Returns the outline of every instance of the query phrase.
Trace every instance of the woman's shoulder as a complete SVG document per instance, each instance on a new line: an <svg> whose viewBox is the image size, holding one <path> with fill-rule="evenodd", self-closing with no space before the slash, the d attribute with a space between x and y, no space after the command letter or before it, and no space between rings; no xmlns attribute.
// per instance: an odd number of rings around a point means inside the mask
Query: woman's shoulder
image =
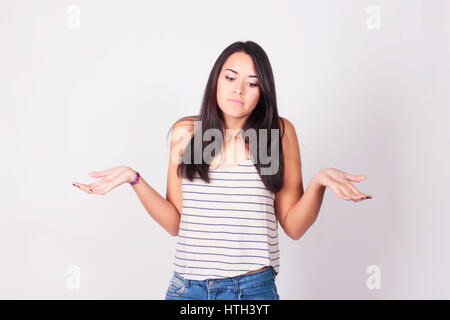
<svg viewBox="0 0 450 320"><path fill-rule="evenodd" d="M193 116L185 116L181 118L180 118L172 125L172 129L176 129L181 128L186 129L190 131L193 130L194 126L194 121L198 121L200 118L201 117L195 115Z"/></svg>
<svg viewBox="0 0 450 320"><path fill-rule="evenodd" d="M284 138L286 137L284 136L288 137L295 133L295 128L291 121L283 117L279 116L280 135Z"/></svg>
<svg viewBox="0 0 450 320"><path fill-rule="evenodd" d="M299 141L296 132L296 130L292 122L285 118L279 117L280 121L280 132L284 132L280 134L282 138L283 150L285 157L288 153L290 155L294 153L299 153Z"/></svg>

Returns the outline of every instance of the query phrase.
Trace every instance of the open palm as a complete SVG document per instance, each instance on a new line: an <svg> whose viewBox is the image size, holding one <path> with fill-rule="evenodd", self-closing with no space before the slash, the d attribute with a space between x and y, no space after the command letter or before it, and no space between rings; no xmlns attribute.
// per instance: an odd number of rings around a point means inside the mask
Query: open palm
<svg viewBox="0 0 450 320"><path fill-rule="evenodd" d="M345 200L351 200L355 202L367 199L372 199L373 195L362 193L350 182L359 182L367 178L365 175L353 175L339 170L334 168L328 168L320 171L317 177L319 183L333 190L337 196Z"/></svg>
<svg viewBox="0 0 450 320"><path fill-rule="evenodd" d="M94 171L89 173L88 176L95 178L102 178L102 179L90 184L84 184L76 182L71 183L74 185L89 194L96 194L103 195L107 193L116 187L124 183L129 182L132 170L130 167L124 166L120 166L112 168L103 171Z"/></svg>

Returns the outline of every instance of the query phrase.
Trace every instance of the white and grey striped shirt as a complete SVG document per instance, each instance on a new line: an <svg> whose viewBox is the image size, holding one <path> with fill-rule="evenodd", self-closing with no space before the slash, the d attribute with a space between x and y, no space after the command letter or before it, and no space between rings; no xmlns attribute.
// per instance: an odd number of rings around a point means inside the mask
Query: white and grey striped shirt
<svg viewBox="0 0 450 320"><path fill-rule="evenodd" d="M253 163L253 158L251 154L250 157L232 168L222 168L210 169L211 182L207 184L197 176L192 182L185 178L182 179L182 185L183 203L174 263L174 270L187 279L196 280L204 280L210 278L232 277L256 270L264 266L273 266L276 272L279 272L278 220L275 213L274 202L276 195L265 187Z"/></svg>

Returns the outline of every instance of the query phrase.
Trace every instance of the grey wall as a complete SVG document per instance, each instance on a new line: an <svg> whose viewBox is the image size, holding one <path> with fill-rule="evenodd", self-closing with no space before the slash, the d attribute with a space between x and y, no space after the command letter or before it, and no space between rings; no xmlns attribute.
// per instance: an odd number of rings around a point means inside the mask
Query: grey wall
<svg viewBox="0 0 450 320"><path fill-rule="evenodd" d="M272 62L277 89L279 113L295 125L300 143L305 189L316 172L329 166L354 174L367 174L367 180L355 184L360 191L372 194L374 199L356 203L340 199L328 189L317 221L298 242L290 239L280 229L281 267L277 283L281 299L450 299L449 171L450 1L401 0L393 1L198 1L2 1L0 5L0 68L1 144L0 299L163 299L170 278L176 241L149 217L130 185L123 185L103 196L85 194L70 184L95 182L87 173L125 164L139 171L146 181L165 197L169 150L166 135L171 124L181 116L197 114L210 69L222 50L236 40L252 40L263 46ZM379 288L370 285L376 278ZM378 273L370 273L374 264Z"/></svg>

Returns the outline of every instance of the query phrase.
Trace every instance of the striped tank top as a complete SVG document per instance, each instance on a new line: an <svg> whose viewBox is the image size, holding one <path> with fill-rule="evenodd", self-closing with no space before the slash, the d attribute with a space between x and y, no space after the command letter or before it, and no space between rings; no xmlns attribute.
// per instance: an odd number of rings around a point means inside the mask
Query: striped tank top
<svg viewBox="0 0 450 320"><path fill-rule="evenodd" d="M192 182L183 177L182 182L182 193L183 197L181 217L174 261L174 271L191 280L203 280L211 278L233 277L268 266L272 266L278 274L279 270L278 220L275 213L274 203L275 197L274 193L267 189L261 180L253 161L253 157L250 153L250 157L234 167L210 169L209 174L211 180L209 184L205 182L197 176Z"/></svg>

